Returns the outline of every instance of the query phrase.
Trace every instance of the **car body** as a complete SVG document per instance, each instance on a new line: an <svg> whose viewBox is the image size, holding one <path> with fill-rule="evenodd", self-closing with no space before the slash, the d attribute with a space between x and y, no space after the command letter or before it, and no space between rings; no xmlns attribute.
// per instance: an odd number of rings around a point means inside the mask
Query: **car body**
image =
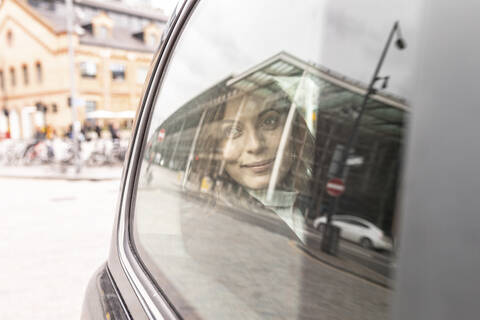
<svg viewBox="0 0 480 320"><path fill-rule="evenodd" d="M340 237L359 244L366 249L392 250L392 240L384 234L384 232L372 223L364 219L358 217L345 215L332 216L332 224L340 228ZM315 219L313 223L314 228L318 230L323 231L327 222L327 216L322 216Z"/></svg>
<svg viewBox="0 0 480 320"><path fill-rule="evenodd" d="M480 143L478 136L478 82L480 47L477 42L479 4L472 1L453 2L441 0L411 1L331 1L292 2L276 1L180 1L165 31L145 85L123 171L108 261L93 276L85 294L82 319L403 319L478 318L479 270L480 181L477 177ZM392 261L374 254L326 254L321 248L322 238L305 230L305 222L319 217L321 208L328 208L330 215L352 211L389 229L400 242ZM246 163L247 172L270 176L269 188L247 190L224 174L230 164L217 155L230 145L223 140L220 146L208 135L222 133L222 139L235 139L243 134L239 150L248 146L252 155L272 148L264 145L262 134L279 137L278 158ZM325 192L326 181L340 171L345 182L345 194L330 195ZM401 37L395 18L399 17L408 48L400 53L389 47L394 37ZM239 117L230 119L228 128L213 130L234 105ZM281 165L285 155L290 170L306 169L300 181ZM408 99L381 92L388 82ZM262 110L254 122L242 119L247 112ZM278 115L264 119L263 108L277 102L268 112ZM309 148L316 150L311 157L297 158L307 153ZM276 134L281 119L286 133ZM363 121L355 125L364 110ZM387 267L395 265L394 275ZM356 137L351 128L359 128Z"/></svg>

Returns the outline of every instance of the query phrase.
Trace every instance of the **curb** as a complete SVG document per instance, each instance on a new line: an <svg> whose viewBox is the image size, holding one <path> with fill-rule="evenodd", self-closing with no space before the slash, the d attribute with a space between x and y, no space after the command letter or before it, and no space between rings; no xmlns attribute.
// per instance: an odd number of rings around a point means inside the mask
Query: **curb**
<svg viewBox="0 0 480 320"><path fill-rule="evenodd" d="M121 176L115 177L106 177L102 178L94 177L85 177L63 176L32 176L10 175L6 175L0 174L0 178L7 179L18 179L41 180L54 180L77 181L92 181L96 182L101 181L107 181L120 180Z"/></svg>
<svg viewBox="0 0 480 320"><path fill-rule="evenodd" d="M45 167L28 167L24 168L20 167L0 167L0 178L11 179L24 179L47 180L83 181L105 181L120 180L122 172L122 167L96 168L84 168L78 174L71 168L66 168L66 170L62 172L51 167L43 166Z"/></svg>

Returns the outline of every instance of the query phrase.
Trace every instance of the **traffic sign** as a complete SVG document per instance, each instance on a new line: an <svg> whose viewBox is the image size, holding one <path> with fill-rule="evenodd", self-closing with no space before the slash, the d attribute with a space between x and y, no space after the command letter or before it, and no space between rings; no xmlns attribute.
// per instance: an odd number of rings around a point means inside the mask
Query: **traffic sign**
<svg viewBox="0 0 480 320"><path fill-rule="evenodd" d="M164 140L165 136L165 130L163 127L159 132L157 138L157 140L158 142L162 142Z"/></svg>
<svg viewBox="0 0 480 320"><path fill-rule="evenodd" d="M329 180L326 185L327 191L328 194L333 197L337 197L341 195L345 190L345 186L343 180L339 178L333 178Z"/></svg>

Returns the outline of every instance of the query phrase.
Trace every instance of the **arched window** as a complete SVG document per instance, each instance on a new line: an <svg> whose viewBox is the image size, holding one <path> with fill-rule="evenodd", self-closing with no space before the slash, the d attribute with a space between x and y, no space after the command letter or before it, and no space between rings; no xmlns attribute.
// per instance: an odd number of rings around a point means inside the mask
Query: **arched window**
<svg viewBox="0 0 480 320"><path fill-rule="evenodd" d="M10 77L11 85L13 88L16 84L16 79L15 70L12 66L10 69Z"/></svg>
<svg viewBox="0 0 480 320"><path fill-rule="evenodd" d="M13 42L13 34L11 30L8 30L7 33L6 38L8 46L12 46Z"/></svg>
<svg viewBox="0 0 480 320"><path fill-rule="evenodd" d="M106 26L100 26L99 29L99 37L103 39L107 38L108 34L108 30Z"/></svg>
<svg viewBox="0 0 480 320"><path fill-rule="evenodd" d="M148 39L147 37L147 42L148 46L152 47L156 46L157 42L157 36L154 34L149 34Z"/></svg>
<svg viewBox="0 0 480 320"><path fill-rule="evenodd" d="M43 79L42 66L40 62L37 62L35 66L36 66L36 74L37 82L40 83L44 80Z"/></svg>
<svg viewBox="0 0 480 320"><path fill-rule="evenodd" d="M28 69L27 65L22 65L23 82L25 86L28 85L29 81Z"/></svg>
<svg viewBox="0 0 480 320"><path fill-rule="evenodd" d="M4 83L4 79L3 70L0 70L0 89L4 90L5 85Z"/></svg>

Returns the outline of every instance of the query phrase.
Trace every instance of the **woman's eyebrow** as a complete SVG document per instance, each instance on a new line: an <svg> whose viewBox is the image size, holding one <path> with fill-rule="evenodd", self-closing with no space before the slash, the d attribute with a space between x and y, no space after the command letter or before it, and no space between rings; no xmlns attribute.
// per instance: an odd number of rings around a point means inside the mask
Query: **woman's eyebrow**
<svg viewBox="0 0 480 320"><path fill-rule="evenodd" d="M271 107L264 110L259 113L256 117L261 117L262 115L271 111L280 112L284 111L288 111L289 108L284 106L278 106L276 107ZM234 119L221 119L220 122L223 123L234 123L237 121Z"/></svg>
<svg viewBox="0 0 480 320"><path fill-rule="evenodd" d="M237 122L233 119L223 119L219 121L222 123L233 123Z"/></svg>
<svg viewBox="0 0 480 320"><path fill-rule="evenodd" d="M289 110L287 109L289 108L283 107L271 107L269 108L264 110L258 114L258 117L260 117L264 114L271 111L279 112L283 111L281 109Z"/></svg>

